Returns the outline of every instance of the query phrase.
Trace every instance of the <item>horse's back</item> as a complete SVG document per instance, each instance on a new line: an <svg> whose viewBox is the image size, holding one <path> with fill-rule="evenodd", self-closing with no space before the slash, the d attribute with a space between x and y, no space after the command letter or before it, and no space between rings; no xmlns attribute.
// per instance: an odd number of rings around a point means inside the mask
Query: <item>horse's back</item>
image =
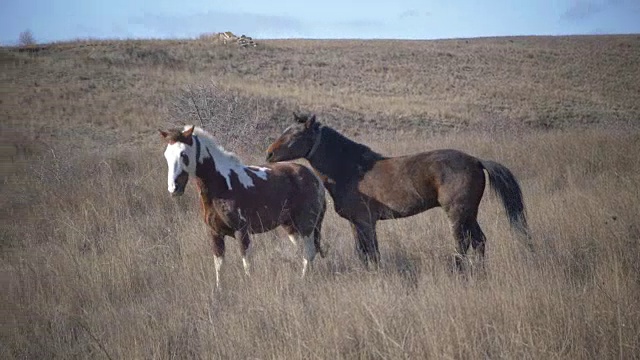
<svg viewBox="0 0 640 360"><path fill-rule="evenodd" d="M480 160L473 156L461 151L452 149L439 149L434 151L423 152L398 158L403 160L406 169L413 169L412 173L416 176L422 176L426 175L438 177L442 180L447 177L454 176L460 174L465 174L474 171L482 170L482 166Z"/></svg>
<svg viewBox="0 0 640 360"><path fill-rule="evenodd" d="M264 165L272 171L275 176L282 178L288 188L282 190L287 192L288 196L292 197L291 201L301 202L306 204L303 206L309 206L308 202L318 202L321 198L324 203L324 187L321 181L315 173L310 169L303 165L291 162L280 162Z"/></svg>
<svg viewBox="0 0 640 360"><path fill-rule="evenodd" d="M287 194L283 194L286 204L283 205L289 209L291 224L283 224L285 227L290 226L305 234L312 232L323 220L326 207L325 189L323 184L314 171L303 165L291 162L280 162L268 164L272 171L277 175L287 179L288 189L283 189Z"/></svg>
<svg viewBox="0 0 640 360"><path fill-rule="evenodd" d="M475 200L484 190L484 175L480 161L476 158L458 150L443 149L402 156L386 158L378 161L369 172L364 175L358 186L358 191L369 197L376 200L381 208L381 218L387 218L411 216L431 208L449 204L457 198L464 197Z"/></svg>
<svg viewBox="0 0 640 360"><path fill-rule="evenodd" d="M287 177L297 185L304 186L321 187L321 181L311 169L303 165L291 162L278 162L264 165L266 167L270 169L275 175L280 176Z"/></svg>
<svg viewBox="0 0 640 360"><path fill-rule="evenodd" d="M365 174L365 178L376 178L378 183L386 183L387 191L395 187L412 186L420 193L420 189L431 192L431 188L436 189L449 182L466 182L468 178L482 173L482 164L477 158L457 150L443 149L402 156L386 158L377 162L373 168L371 174ZM429 194L420 194L424 197Z"/></svg>
<svg viewBox="0 0 640 360"><path fill-rule="evenodd" d="M479 202L485 189L485 177L481 161L477 158L459 150L449 149L440 149L409 156L406 166L411 169L413 181L418 184L422 184L429 194L436 193L438 203L445 208L450 204L455 202L468 204L475 208Z"/></svg>

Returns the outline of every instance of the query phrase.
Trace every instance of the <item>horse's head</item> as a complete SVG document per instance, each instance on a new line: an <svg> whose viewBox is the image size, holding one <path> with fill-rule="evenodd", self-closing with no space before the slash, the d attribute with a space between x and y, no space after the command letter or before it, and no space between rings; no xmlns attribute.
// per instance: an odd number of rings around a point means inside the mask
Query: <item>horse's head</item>
<svg viewBox="0 0 640 360"><path fill-rule="evenodd" d="M307 158L312 155L319 144L321 126L316 120L316 115L299 115L294 112L295 123L287 128L268 148L266 159L269 162L274 162L291 160L299 158Z"/></svg>
<svg viewBox="0 0 640 360"><path fill-rule="evenodd" d="M190 126L183 130L169 130L167 131L159 130L161 136L168 143L164 153L168 166L168 191L175 196L179 196L183 194L190 174L195 175L197 159L197 139L193 136L194 126Z"/></svg>

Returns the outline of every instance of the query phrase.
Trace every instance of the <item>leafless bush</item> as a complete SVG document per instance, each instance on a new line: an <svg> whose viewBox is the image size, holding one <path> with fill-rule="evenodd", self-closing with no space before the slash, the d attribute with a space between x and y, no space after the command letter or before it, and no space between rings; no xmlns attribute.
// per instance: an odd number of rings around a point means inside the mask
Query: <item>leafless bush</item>
<svg viewBox="0 0 640 360"><path fill-rule="evenodd" d="M36 44L36 41L31 31L29 30L25 30L19 34L19 38L18 42L20 46L27 46Z"/></svg>
<svg viewBox="0 0 640 360"><path fill-rule="evenodd" d="M190 85L182 89L174 98L169 110L169 116L172 122L178 126L186 124L195 124L212 133L220 142L223 147L235 152L256 154L262 152L272 136L276 135L275 129L282 127L278 124L290 119L285 115L290 113L288 108L279 100L262 97L251 97L241 94L236 90L224 88L212 82L202 84Z"/></svg>

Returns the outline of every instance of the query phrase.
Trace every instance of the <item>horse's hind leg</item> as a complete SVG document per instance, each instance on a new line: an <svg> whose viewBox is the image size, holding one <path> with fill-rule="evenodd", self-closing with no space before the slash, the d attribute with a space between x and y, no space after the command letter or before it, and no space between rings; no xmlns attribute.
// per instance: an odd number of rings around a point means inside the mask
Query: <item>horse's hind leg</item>
<svg viewBox="0 0 640 360"><path fill-rule="evenodd" d="M457 252L455 259L456 266L458 270L463 270L467 252L471 243L472 235L471 237L472 227L467 220L460 216L448 213L451 225L451 230L454 238L457 244Z"/></svg>
<svg viewBox="0 0 640 360"><path fill-rule="evenodd" d="M481 262L484 258L485 250L486 237L479 225L476 219L471 226L471 244L474 250L479 257L480 257Z"/></svg>
<svg viewBox="0 0 640 360"><path fill-rule="evenodd" d="M317 250L316 245L315 235L315 231L307 235L301 235L303 242L303 262L302 277L305 277L308 271L308 269L311 265L316 255Z"/></svg>
<svg viewBox="0 0 640 360"><path fill-rule="evenodd" d="M485 235L479 225L476 219L471 223L471 245L473 248L476 255L476 266L473 267L480 272L478 274L482 274L485 269L485 247L486 239Z"/></svg>
<svg viewBox="0 0 640 360"><path fill-rule="evenodd" d="M297 246L301 242L303 247L302 252L303 262L302 277L304 277L308 271L315 256L317 251L316 242L316 235L313 230L307 235L301 234L294 226L290 225L282 225L283 229L287 232L289 238L293 244Z"/></svg>
<svg viewBox="0 0 640 360"><path fill-rule="evenodd" d="M220 278L223 262L225 251L224 235L217 234L212 232L211 237L212 235L212 248L214 256L214 260L216 281L216 288L220 289Z"/></svg>
<svg viewBox="0 0 640 360"><path fill-rule="evenodd" d="M463 270L465 264L468 260L466 254L470 246L472 246L478 258L478 262L481 268L484 267L485 244L486 238L475 217L469 218L450 218L452 223L452 231L457 244L457 255L455 260L458 270Z"/></svg>
<svg viewBox="0 0 640 360"><path fill-rule="evenodd" d="M240 250L242 258L243 266L246 276L250 276L250 264L248 258L248 250L250 243L250 238L248 233L245 228L241 230L236 230L234 236L238 241L240 245Z"/></svg>

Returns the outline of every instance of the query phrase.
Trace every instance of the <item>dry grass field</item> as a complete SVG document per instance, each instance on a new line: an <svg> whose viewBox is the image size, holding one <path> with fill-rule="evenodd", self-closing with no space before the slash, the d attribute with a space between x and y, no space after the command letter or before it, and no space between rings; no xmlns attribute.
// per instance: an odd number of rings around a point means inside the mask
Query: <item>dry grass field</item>
<svg viewBox="0 0 640 360"><path fill-rule="evenodd" d="M207 359L474 359L621 359L640 358L640 44L640 36L583 36L421 41L336 41L268 40L251 49L213 45L204 40L146 41L76 41L24 49L0 47L0 283L0 356L4 359L93 358L120 359L202 358ZM486 275L462 274L450 270L454 244L443 212L438 208L410 218L379 223L382 269L366 272L357 261L348 223L329 209L322 233L330 251L325 259L317 258L309 278L300 280L300 253L279 230L255 236L252 245L253 275L244 278L236 240L229 239L221 291L216 291L213 259L192 184L183 198L171 198L167 192L164 147L156 128L193 122L214 133L222 145L253 165L262 162L266 146L292 119L292 110L315 111L321 120L380 152L395 155L440 148L455 148L507 165L521 182L536 251L531 253L511 232L499 201L486 189L478 219L488 238Z"/></svg>

